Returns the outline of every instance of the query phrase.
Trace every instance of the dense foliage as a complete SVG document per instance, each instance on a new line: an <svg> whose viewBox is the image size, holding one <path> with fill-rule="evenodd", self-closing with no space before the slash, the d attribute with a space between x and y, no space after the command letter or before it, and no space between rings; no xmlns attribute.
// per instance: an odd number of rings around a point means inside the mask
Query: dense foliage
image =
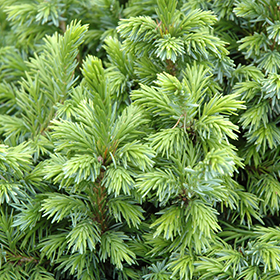
<svg viewBox="0 0 280 280"><path fill-rule="evenodd" d="M160 280L169 279L211 279L278 280L280 272L280 232L279 223L280 191L279 130L280 112L280 6L278 1L270 0L223 1L127 0L0 0L0 203L1 207L0 228L0 279L34 280L75 279L87 280L128 279Z"/></svg>

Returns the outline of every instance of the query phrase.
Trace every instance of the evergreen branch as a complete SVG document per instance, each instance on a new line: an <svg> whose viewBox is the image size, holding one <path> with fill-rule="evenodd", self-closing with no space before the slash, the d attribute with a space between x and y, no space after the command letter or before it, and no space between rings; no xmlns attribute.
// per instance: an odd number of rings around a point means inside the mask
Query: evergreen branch
<svg viewBox="0 0 280 280"><path fill-rule="evenodd" d="M116 220L120 222L122 221L122 217L127 223L130 228L132 226L138 228L141 222L144 218L143 213L144 212L142 208L138 205L136 205L134 201L131 201L131 199L126 199L126 198L122 196L117 196L119 197L114 198L109 201L109 210Z"/></svg>
<svg viewBox="0 0 280 280"><path fill-rule="evenodd" d="M121 166L112 167L110 166L107 170L104 178L103 183L106 188L108 192L108 194L112 194L116 197L117 197L121 194L127 195L131 195L131 193L134 188L134 181L132 177L132 173L128 171L128 170Z"/></svg>
<svg viewBox="0 0 280 280"><path fill-rule="evenodd" d="M96 224L90 220L84 220L73 227L73 228L68 234L66 237L69 248L72 247L71 253L75 253L77 250L80 254L84 254L88 248L90 251L94 251L97 244L101 241L100 234L100 230L97 224Z"/></svg>
<svg viewBox="0 0 280 280"><path fill-rule="evenodd" d="M113 231L107 231L106 233L102 234L101 239L101 246L99 252L102 261L104 261L109 258L110 258L110 260L118 269L122 270L123 268L123 263L124 261L130 265L134 264L136 256L135 255L129 248L125 242L125 241L130 240L127 235L126 236L123 232Z"/></svg>
<svg viewBox="0 0 280 280"><path fill-rule="evenodd" d="M77 218L79 218L79 216L87 215L88 209L86 204L82 201L76 198L61 194L53 194L51 193L47 195L47 197L42 202L40 211L44 213L43 214L42 217L47 216L48 219L52 218L52 223L61 221L61 220L65 218L70 218L73 214Z"/></svg>

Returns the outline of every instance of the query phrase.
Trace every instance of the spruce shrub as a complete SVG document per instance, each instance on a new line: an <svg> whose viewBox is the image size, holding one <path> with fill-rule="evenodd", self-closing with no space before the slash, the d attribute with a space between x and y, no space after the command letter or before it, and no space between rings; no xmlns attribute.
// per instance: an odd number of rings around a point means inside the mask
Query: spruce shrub
<svg viewBox="0 0 280 280"><path fill-rule="evenodd" d="M280 241L279 214L280 196L279 131L280 95L280 22L279 3L273 0L219 1L131 0L127 1L105 0L0 0L0 203L1 207L0 228L0 279L34 280L75 279L88 280L129 279L160 280L169 279L220 280L224 279L265 280L278 280L280 272Z"/></svg>

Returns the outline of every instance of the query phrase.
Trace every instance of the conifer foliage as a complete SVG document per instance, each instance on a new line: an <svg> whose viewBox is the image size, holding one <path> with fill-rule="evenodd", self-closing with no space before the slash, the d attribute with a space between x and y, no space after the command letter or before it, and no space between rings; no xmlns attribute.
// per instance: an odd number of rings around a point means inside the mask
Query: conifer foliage
<svg viewBox="0 0 280 280"><path fill-rule="evenodd" d="M62 0L34 1L0 0L0 92L0 279L45 280L79 279L83 280L132 279L156 280L169 279L219 280L226 279L255 279L278 280L280 275L279 182L279 95L280 58L279 53L279 5L277 1L217 1L136 0L124 1L106 0L90 1Z"/></svg>

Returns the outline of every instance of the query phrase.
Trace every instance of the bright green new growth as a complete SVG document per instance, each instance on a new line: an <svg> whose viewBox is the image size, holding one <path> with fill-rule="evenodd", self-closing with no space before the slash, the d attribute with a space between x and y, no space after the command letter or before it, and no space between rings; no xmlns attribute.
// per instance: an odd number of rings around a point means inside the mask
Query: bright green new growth
<svg viewBox="0 0 280 280"><path fill-rule="evenodd" d="M177 1L158 0L102 1L51 0L30 1L0 0L1 13L0 77L0 279L82 279L135 279L156 280L167 279L220 280L224 279L277 280L280 274L279 183L279 145L280 141L279 118L279 18L277 1Z"/></svg>

